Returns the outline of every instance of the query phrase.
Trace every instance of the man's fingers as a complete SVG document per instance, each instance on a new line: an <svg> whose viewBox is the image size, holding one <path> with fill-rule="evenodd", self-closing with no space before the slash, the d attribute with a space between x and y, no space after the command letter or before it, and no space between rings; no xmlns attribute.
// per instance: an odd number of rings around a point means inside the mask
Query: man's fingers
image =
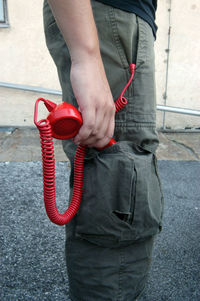
<svg viewBox="0 0 200 301"><path fill-rule="evenodd" d="M106 132L108 125L109 120L104 112L100 111L99 113L97 110L96 115L96 121L95 126L91 134L91 135L95 137L96 140L102 139L106 136Z"/></svg>
<svg viewBox="0 0 200 301"><path fill-rule="evenodd" d="M83 124L78 133L74 138L74 143L78 144L80 143L84 144L83 143L91 134L95 126L95 119L96 117L95 110L89 109L87 111L87 109L82 112Z"/></svg>
<svg viewBox="0 0 200 301"><path fill-rule="evenodd" d="M113 136L114 132L115 122L114 118L110 118L110 120L108 124L108 126L106 130L106 133L104 137L95 141L94 143L89 145L88 143L88 146L91 147L101 148L108 144L111 139Z"/></svg>
<svg viewBox="0 0 200 301"><path fill-rule="evenodd" d="M108 125L107 132L107 136L111 138L113 137L114 133L115 124L115 120L114 115L112 119L111 117L109 124Z"/></svg>
<svg viewBox="0 0 200 301"><path fill-rule="evenodd" d="M113 103L113 106L107 106L106 110L102 110L102 108L101 107L96 110L90 110L85 108L82 112L83 121L83 125L80 129L78 135L74 138L74 142L77 144L81 143L90 147L103 147L109 142L113 135L114 131L114 122L115 108Z"/></svg>
<svg viewBox="0 0 200 301"><path fill-rule="evenodd" d="M101 127L102 132L100 131L95 135L91 135L85 142L86 145L90 147L95 147L100 148L105 146L110 140L113 137L115 124L114 116L109 117L109 119L107 115L106 122L104 121L102 128Z"/></svg>

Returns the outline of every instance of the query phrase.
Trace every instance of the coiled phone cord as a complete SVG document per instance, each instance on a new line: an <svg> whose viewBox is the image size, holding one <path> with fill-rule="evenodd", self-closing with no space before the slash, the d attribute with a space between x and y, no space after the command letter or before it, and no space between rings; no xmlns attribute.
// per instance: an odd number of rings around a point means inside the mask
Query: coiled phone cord
<svg viewBox="0 0 200 301"><path fill-rule="evenodd" d="M43 178L44 200L46 212L50 220L54 223L58 225L63 225L68 223L74 216L77 212L79 208L82 198L83 181L84 165L84 160L87 147L83 145L79 145L76 151L74 163L74 185L72 199L67 210L66 210L64 214L60 214L57 209L56 204L55 177L55 165L54 150L52 132L51 125L48 119L43 119L37 122L37 113L36 113L39 100L46 101L42 98L37 100L35 108L35 114L34 121L40 133L43 167ZM129 80L119 97L115 103L116 113L120 111L127 103L127 99L123 96L126 90L130 84L133 78L136 66L132 63L130 66L131 75Z"/></svg>

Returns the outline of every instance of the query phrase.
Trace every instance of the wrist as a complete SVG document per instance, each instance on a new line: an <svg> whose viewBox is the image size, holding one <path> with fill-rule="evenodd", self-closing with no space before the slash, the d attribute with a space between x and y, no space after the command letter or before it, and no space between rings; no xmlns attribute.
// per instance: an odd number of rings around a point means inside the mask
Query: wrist
<svg viewBox="0 0 200 301"><path fill-rule="evenodd" d="M97 61L101 61L101 56L98 44L92 45L86 44L88 45L82 45L79 47L74 48L76 49L69 49L70 53L72 64L86 63L88 62Z"/></svg>

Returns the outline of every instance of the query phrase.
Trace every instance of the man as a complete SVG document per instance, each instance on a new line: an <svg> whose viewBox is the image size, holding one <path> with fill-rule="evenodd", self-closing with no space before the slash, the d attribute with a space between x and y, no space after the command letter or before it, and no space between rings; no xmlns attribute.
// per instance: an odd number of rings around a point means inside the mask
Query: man
<svg viewBox="0 0 200 301"><path fill-rule="evenodd" d="M80 109L83 119L83 124L74 140L63 141L64 149L71 163L72 168L70 182L71 194L73 190L73 162L77 144L82 144L88 146L84 169L84 187L82 204L78 213L66 228L67 235L66 244L66 257L69 281L70 297L72 301L133 301L140 295L144 288L151 260L154 237L160 230L162 215L162 195L156 165L155 153L158 143L155 127L156 110L155 99L154 66L154 52L153 47L156 31L156 26L154 22L156 6L156 1L152 0L143 1L139 0L104 0L100 1L80 0L51 0L44 2L44 23L47 46L57 67L60 82L63 94L63 101L70 102ZM134 79L125 93L128 102L125 108L116 114L114 102L120 95L130 76L130 64L136 64ZM110 140L113 136L118 143L100 152L96 149L104 147Z"/></svg>

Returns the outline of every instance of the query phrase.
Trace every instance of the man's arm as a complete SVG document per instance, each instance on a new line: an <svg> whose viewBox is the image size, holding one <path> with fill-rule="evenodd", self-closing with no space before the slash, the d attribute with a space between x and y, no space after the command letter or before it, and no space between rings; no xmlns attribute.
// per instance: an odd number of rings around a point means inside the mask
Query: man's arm
<svg viewBox="0 0 200 301"><path fill-rule="evenodd" d="M83 125L74 140L75 143L81 143L89 146L102 147L108 143L114 132L114 122L115 108L112 96L105 72L100 53L98 37L96 27L93 16L91 5L89 0L48 0L57 23L68 46L72 62L71 71L70 76L73 90L83 118Z"/></svg>

